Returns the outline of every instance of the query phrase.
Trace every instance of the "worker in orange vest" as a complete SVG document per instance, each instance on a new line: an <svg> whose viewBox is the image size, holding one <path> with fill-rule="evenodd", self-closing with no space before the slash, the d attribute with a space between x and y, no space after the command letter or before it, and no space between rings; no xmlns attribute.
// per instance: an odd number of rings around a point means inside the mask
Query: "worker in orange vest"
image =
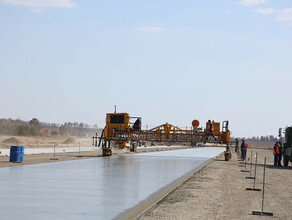
<svg viewBox="0 0 292 220"><path fill-rule="evenodd" d="M213 122L210 121L212 120L208 120L207 129L208 133L207 134L206 140L208 140L210 135L212 136L215 141L215 137L213 132L214 130L214 126Z"/></svg>
<svg viewBox="0 0 292 220"><path fill-rule="evenodd" d="M274 145L273 149L274 161L274 166L277 166L279 162L280 152L279 145L278 147L278 143L277 141Z"/></svg>

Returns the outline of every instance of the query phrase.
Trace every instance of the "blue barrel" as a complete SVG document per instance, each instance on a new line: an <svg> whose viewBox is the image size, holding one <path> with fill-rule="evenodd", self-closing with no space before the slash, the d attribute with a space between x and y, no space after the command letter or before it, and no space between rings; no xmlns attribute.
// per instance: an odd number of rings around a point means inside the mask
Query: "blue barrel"
<svg viewBox="0 0 292 220"><path fill-rule="evenodd" d="M24 162L24 146L11 146L10 149L10 162Z"/></svg>

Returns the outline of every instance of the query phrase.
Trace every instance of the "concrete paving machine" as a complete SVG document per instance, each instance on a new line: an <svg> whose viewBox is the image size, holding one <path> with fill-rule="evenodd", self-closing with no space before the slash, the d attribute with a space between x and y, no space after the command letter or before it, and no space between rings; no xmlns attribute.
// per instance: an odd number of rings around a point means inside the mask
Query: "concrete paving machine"
<svg viewBox="0 0 292 220"><path fill-rule="evenodd" d="M284 149L284 153L283 157L284 165L285 166L287 167L289 162L291 162L292 164L292 127L286 127L285 130L285 138ZM279 132L279 137L281 137L282 130L280 127Z"/></svg>
<svg viewBox="0 0 292 220"><path fill-rule="evenodd" d="M142 121L142 117L132 117L127 113L108 113L106 116L106 125L100 137L97 136L93 137L93 143L94 145L102 148L102 156L112 156L112 149L111 145L117 144L119 149L123 149L129 146L131 151L135 151L137 144L142 141L157 142L169 142L173 143L178 142L190 143L191 146L194 146L198 143L202 142L226 144L225 159L232 157L229 149L230 143L230 132L228 128L228 121L224 121L222 125L222 130L220 131L220 122L213 122L213 131L214 137L208 137L208 128L209 124L207 121L205 129L199 127L199 121L193 120L191 129L182 129L176 126L166 123L150 129L143 130L141 129Z"/></svg>

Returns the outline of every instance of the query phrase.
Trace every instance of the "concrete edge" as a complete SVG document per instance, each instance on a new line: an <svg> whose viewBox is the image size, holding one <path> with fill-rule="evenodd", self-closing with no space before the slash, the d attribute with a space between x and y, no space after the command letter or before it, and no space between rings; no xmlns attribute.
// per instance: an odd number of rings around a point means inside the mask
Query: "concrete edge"
<svg viewBox="0 0 292 220"><path fill-rule="evenodd" d="M160 201L170 193L185 182L191 177L202 169L207 166L211 163L217 158L223 154L224 153L220 154L215 157L208 160L204 163L198 167L188 173L181 178L177 180L171 184L162 189L158 192L156 193L145 201L140 204L124 214L117 219L124 220L133 219L137 219L142 216L145 212L151 209L154 205Z"/></svg>

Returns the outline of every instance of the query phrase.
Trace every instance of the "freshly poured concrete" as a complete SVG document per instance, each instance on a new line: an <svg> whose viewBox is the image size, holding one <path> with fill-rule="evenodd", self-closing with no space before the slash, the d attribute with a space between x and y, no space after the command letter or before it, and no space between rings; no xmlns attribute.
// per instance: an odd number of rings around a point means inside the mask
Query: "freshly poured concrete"
<svg viewBox="0 0 292 220"><path fill-rule="evenodd" d="M54 149L53 147L49 148L25 148L24 154L26 155L39 154L51 154L55 152L55 153L74 152L79 152L80 149L81 152L92 151L100 151L100 148L98 148L94 146L82 146L79 148L79 146L75 146L71 147L57 147ZM151 146L143 147L145 146L139 147L136 148L140 150L143 149L147 150L148 149L154 149L173 148L181 148L182 146L177 145L173 145L171 146ZM10 149L1 149L0 154L0 156L10 156Z"/></svg>
<svg viewBox="0 0 292 220"><path fill-rule="evenodd" d="M32 165L19 166L0 168L0 212L1 219L96 219L111 219L119 217L149 198L162 189L203 164L208 160L223 152L225 148L196 148L192 149L159 152L96 158L83 160L71 161Z"/></svg>

